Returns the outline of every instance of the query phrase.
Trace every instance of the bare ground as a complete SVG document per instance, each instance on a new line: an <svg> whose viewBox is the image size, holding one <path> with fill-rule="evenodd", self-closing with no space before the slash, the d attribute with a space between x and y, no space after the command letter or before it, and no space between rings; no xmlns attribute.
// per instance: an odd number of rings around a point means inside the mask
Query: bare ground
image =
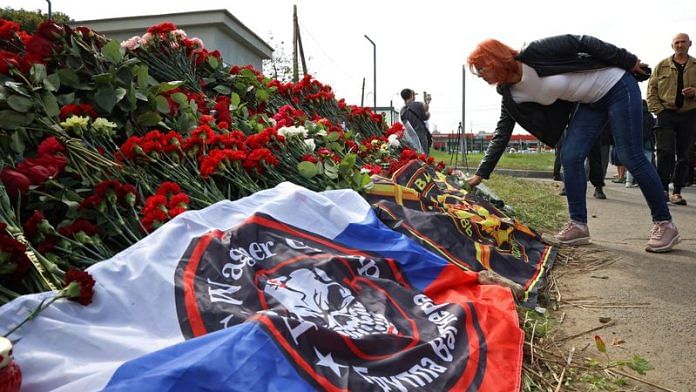
<svg viewBox="0 0 696 392"><path fill-rule="evenodd" d="M607 357L599 352L595 345L595 335L600 336L606 344L609 360L629 359L635 355L647 359L654 368L641 377L647 382L637 382L628 390L651 391L696 391L696 186L681 191L690 206L670 206L674 220L680 230L682 241L673 252L665 254L653 254L643 251L652 225L648 208L639 189L608 182L605 190L608 200L597 200L592 197L593 188L588 189L589 226L593 240L593 245L575 249L569 265L558 265L552 273L550 294L557 306L551 313L556 322L563 350L568 352L574 347L575 356L596 358L599 362L607 362Z"/></svg>

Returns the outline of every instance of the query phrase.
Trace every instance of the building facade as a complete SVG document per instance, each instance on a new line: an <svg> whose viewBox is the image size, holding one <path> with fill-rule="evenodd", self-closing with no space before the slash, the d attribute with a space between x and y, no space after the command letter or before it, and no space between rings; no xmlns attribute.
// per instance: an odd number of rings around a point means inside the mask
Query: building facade
<svg viewBox="0 0 696 392"><path fill-rule="evenodd" d="M197 37L202 40L207 50L219 50L226 64L246 65L251 63L257 70L262 70L262 60L272 58L273 47L271 47L227 10L210 10L189 12L113 18L109 19L87 20L72 22L72 26L86 26L112 39L123 41L137 35L142 36L150 26L165 22L173 23L186 32L189 37Z"/></svg>

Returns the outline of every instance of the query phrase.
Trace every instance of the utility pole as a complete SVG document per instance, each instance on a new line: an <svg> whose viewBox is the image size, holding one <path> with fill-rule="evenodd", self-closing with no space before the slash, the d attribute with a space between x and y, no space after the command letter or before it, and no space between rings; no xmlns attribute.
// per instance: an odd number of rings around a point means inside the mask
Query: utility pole
<svg viewBox="0 0 696 392"><path fill-rule="evenodd" d="M307 66L302 44L297 13L297 6L293 4L293 82L298 82L299 78L298 51L299 47L299 56L302 63L303 75L307 75Z"/></svg>
<svg viewBox="0 0 696 392"><path fill-rule="evenodd" d="M360 106L362 107L364 106L364 102L365 86L365 77L363 77L362 83L361 98L361 102Z"/></svg>
<svg viewBox="0 0 696 392"><path fill-rule="evenodd" d="M462 80L462 120L460 124L462 132L462 137L460 140L460 151L462 155L462 163L466 162L467 146L466 134L465 125L465 89L466 69L466 65L463 65Z"/></svg>
<svg viewBox="0 0 696 392"><path fill-rule="evenodd" d="M297 83L299 79L298 74L298 55L297 40L298 36L297 21L297 6L293 4L293 74L292 81Z"/></svg>
<svg viewBox="0 0 696 392"><path fill-rule="evenodd" d="M373 110L377 111L376 110L377 105L376 104L377 101L376 90L376 44L366 35L363 36L373 45Z"/></svg>

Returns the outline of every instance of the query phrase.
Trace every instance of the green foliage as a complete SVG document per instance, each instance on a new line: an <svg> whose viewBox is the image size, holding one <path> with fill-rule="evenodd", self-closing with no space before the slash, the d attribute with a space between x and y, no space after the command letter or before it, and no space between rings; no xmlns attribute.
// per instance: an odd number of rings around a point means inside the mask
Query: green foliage
<svg viewBox="0 0 696 392"><path fill-rule="evenodd" d="M650 362L643 358L635 354L630 360L622 360L617 363L619 367L625 366L633 370L641 375L645 375L648 370L654 369Z"/></svg>
<svg viewBox="0 0 696 392"><path fill-rule="evenodd" d="M0 8L0 18L13 21L20 24L21 28L29 33L33 33L42 22L48 18L48 15L41 12L41 10L29 11L22 9L15 9L8 7ZM52 19L57 23L62 24L71 22L73 20L67 15L60 12L52 12Z"/></svg>
<svg viewBox="0 0 696 392"><path fill-rule="evenodd" d="M552 172L555 155L550 152L543 152L541 153L504 153L501 158L496 167L498 169L523 170L545 171ZM448 153L432 149L430 153L437 161L441 160L447 163L455 160L461 164L461 158L458 154L454 159ZM483 157L483 153L471 153L467 155L468 166L471 172L475 171Z"/></svg>
<svg viewBox="0 0 696 392"><path fill-rule="evenodd" d="M509 205L513 205L517 216L524 223L537 230L557 231L567 219L566 209L563 198L558 196L554 187L549 184L531 180L522 179L501 175L494 175L486 183L492 189Z"/></svg>

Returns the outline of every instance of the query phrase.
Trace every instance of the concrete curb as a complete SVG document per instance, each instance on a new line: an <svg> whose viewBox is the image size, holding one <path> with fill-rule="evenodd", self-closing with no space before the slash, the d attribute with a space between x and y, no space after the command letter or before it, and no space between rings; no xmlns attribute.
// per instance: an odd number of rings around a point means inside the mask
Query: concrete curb
<svg viewBox="0 0 696 392"><path fill-rule="evenodd" d="M506 175L514 177L529 178L552 179L554 174L550 171L526 170L502 169L495 169L493 173L495 174ZM470 168L472 175L475 171L475 168ZM461 167L460 170L464 170Z"/></svg>

